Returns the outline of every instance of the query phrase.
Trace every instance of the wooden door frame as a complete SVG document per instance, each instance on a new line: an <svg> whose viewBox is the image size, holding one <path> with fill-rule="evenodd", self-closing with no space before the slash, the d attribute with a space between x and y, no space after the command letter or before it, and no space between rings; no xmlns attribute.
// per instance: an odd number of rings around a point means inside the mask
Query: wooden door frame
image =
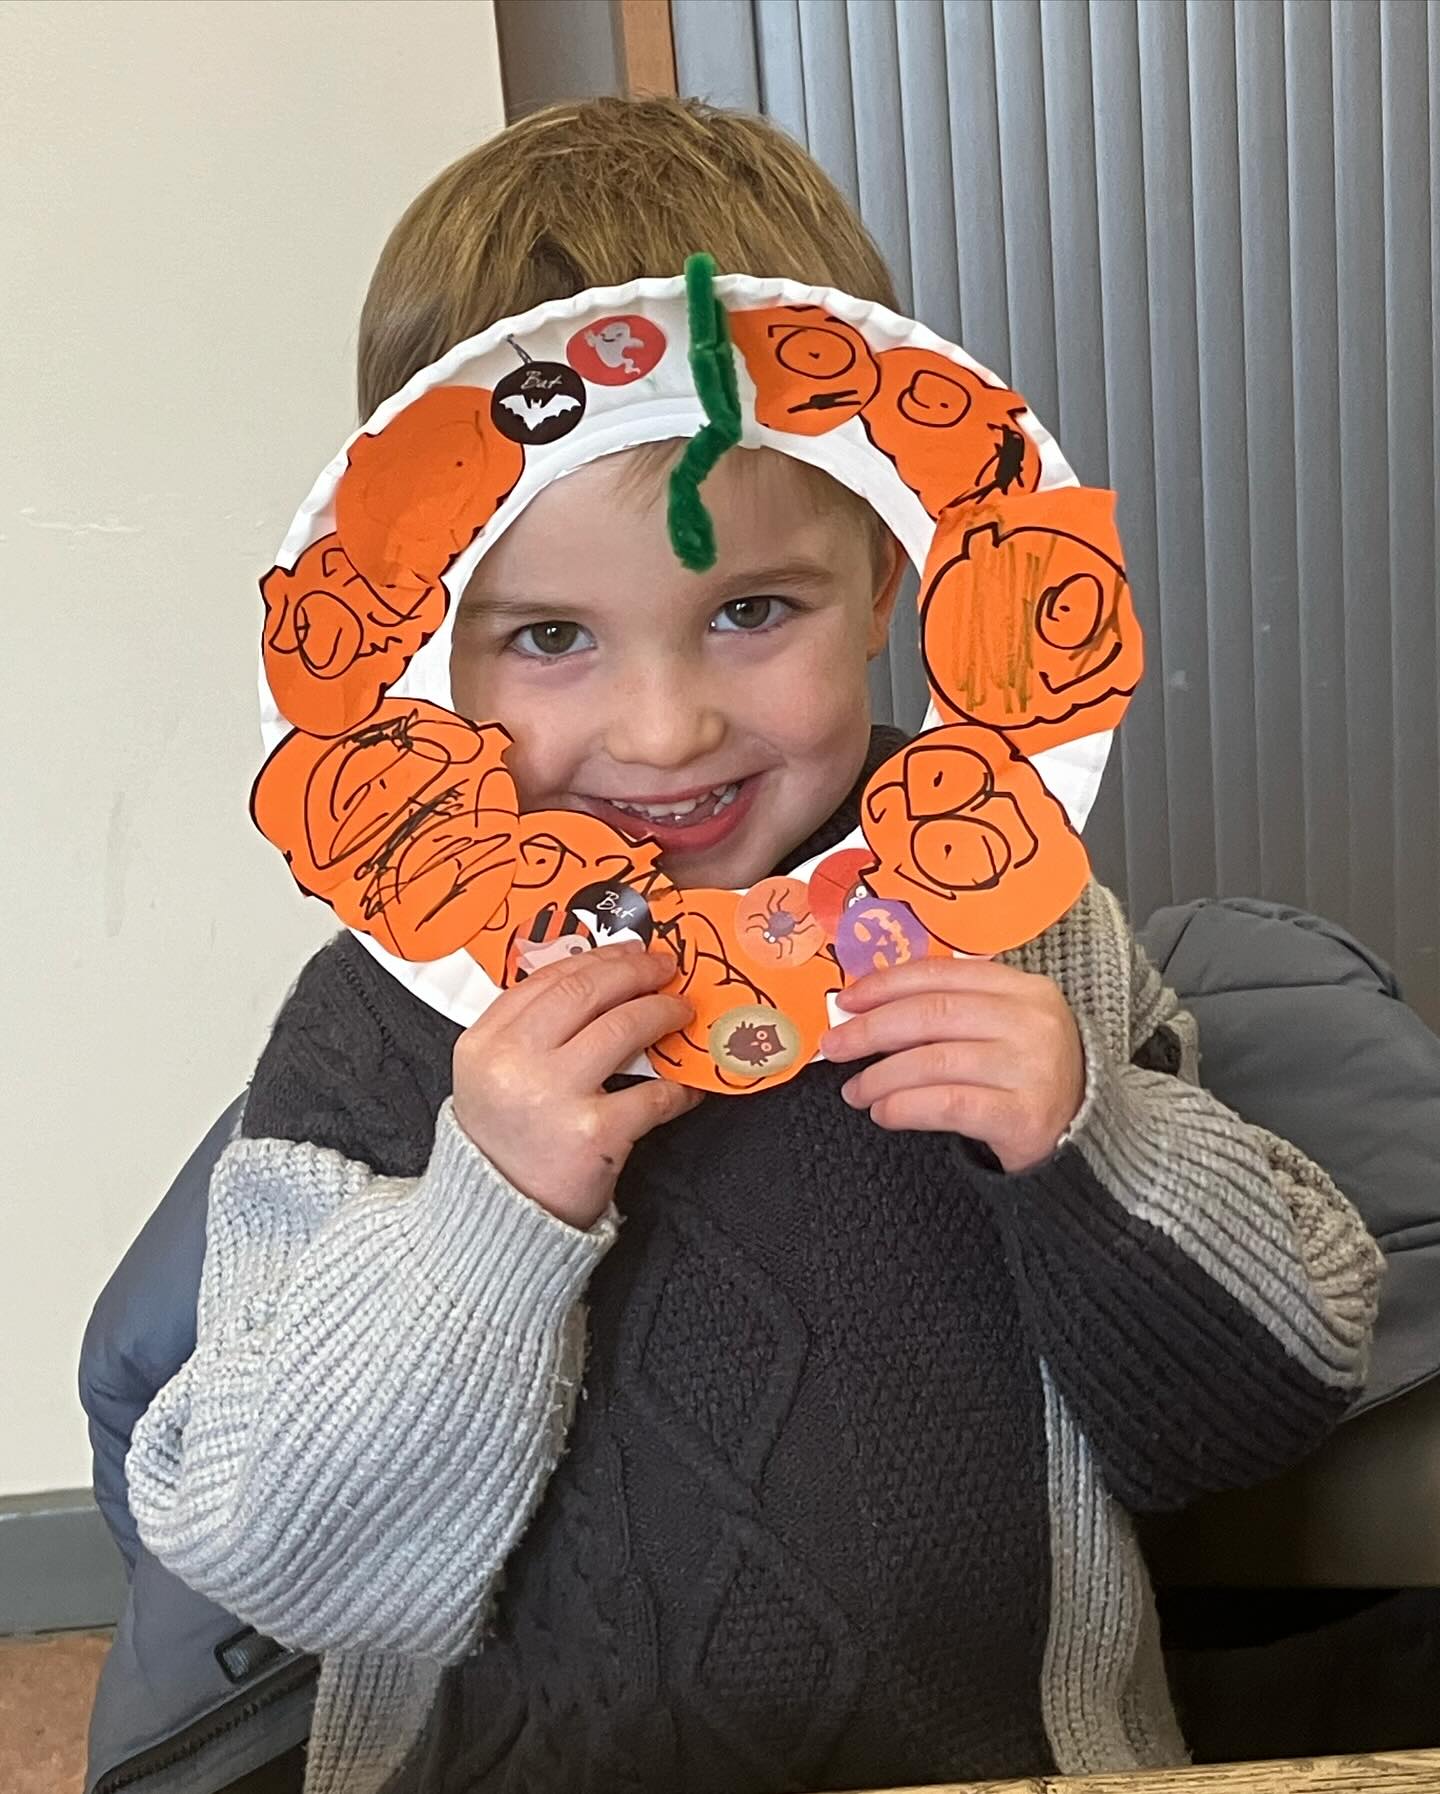
<svg viewBox="0 0 1440 1794"><path fill-rule="evenodd" d="M623 89L627 96L656 95L675 96L677 89L673 31L669 0L610 0L617 53Z"/></svg>

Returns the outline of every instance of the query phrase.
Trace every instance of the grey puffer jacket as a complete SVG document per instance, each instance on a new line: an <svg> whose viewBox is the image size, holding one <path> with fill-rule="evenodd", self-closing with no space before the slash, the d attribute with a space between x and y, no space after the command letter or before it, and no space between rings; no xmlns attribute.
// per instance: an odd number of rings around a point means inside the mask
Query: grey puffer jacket
<svg viewBox="0 0 1440 1794"><path fill-rule="evenodd" d="M1158 912L1139 940L1200 1026L1203 1083L1242 1116L1293 1142L1326 1169L1359 1209L1388 1259L1368 1386L1352 1413L1374 1408L1440 1372L1440 1042L1404 1004L1390 970L1340 928L1296 910L1245 900L1207 900ZM127 1507L124 1461L134 1423L193 1350L210 1171L237 1123L243 1099L237 1099L202 1141L118 1267L94 1308L82 1350L79 1382L93 1442L95 1495L130 1572L129 1594L101 1678L91 1722L86 1794L211 1794L272 1761L307 1737L319 1660L271 1641L184 1585L144 1550Z"/></svg>

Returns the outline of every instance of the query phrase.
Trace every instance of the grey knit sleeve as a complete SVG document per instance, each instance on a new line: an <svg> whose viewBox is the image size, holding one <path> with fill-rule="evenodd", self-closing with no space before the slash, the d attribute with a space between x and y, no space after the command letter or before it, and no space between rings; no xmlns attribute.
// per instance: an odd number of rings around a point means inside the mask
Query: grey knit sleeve
<svg viewBox="0 0 1440 1794"><path fill-rule="evenodd" d="M419 1179L387 1179L329 1149L273 1139L237 1140L224 1153L213 1176L194 1354L137 1423L126 1465L131 1506L144 1544L181 1579L279 1641L300 1649L399 1652L455 1662L472 1643L497 1574L530 1517L562 1448L583 1363L585 1282L616 1236L614 1210L586 1233L567 1226L512 1187L465 1137L447 1100L439 1113L431 1162Z"/></svg>
<svg viewBox="0 0 1440 1794"><path fill-rule="evenodd" d="M1073 959L1088 969L1069 983L1088 1062L1086 1098L1063 1151L1031 1174L992 1182L1027 1320L1054 1379L1087 1434L1114 1493L1134 1511L1172 1508L1207 1492L1262 1481L1307 1454L1342 1416L1364 1378L1383 1261L1358 1215L1327 1175L1290 1144L1245 1121L1193 1081L1195 1026L1132 940L1118 913L1101 927L1109 893L1092 895L1086 932L1072 936ZM1133 1055L1162 1029L1177 1043L1180 1076L1134 1064ZM1129 1002L1101 1002L1122 974ZM1115 980L1096 970L1113 947Z"/></svg>

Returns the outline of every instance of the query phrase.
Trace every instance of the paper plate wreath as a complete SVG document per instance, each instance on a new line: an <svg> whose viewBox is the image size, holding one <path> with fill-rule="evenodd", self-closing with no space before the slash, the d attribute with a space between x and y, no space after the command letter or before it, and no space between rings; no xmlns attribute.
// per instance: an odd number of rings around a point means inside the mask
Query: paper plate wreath
<svg viewBox="0 0 1440 1794"><path fill-rule="evenodd" d="M697 1020L653 1047L642 1069L706 1090L741 1094L790 1077L815 1056L835 991L864 972L929 953L997 954L1035 937L1073 905L1089 875L1080 835L1117 725L1139 680L1143 653L1108 492L1084 489L1021 397L922 325L835 291L715 271L697 255L682 278L647 279L540 306L458 345L384 404L320 475L265 578L261 694L266 760L252 794L253 817L306 892L324 900L391 972L437 1010L468 1026L502 988L556 959L626 935L669 945ZM699 487L722 452L763 446L814 464L870 502L919 571L923 649L932 702L923 733L874 773L855 834L817 860L744 891L675 889L659 866L659 848L580 812L518 812L504 727L454 713L448 668L454 608L477 562L543 487L586 462L648 441L688 439L669 488L670 537L687 567L711 566L716 549Z"/></svg>

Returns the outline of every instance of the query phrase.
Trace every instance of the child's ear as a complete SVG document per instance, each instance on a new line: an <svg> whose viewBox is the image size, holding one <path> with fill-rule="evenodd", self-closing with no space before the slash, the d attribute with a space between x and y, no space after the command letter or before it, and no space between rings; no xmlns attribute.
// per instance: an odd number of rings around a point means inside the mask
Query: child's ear
<svg viewBox="0 0 1440 1794"><path fill-rule="evenodd" d="M874 659L885 647L901 581L907 564L905 554L894 535L887 532L874 596L867 641L867 659Z"/></svg>

